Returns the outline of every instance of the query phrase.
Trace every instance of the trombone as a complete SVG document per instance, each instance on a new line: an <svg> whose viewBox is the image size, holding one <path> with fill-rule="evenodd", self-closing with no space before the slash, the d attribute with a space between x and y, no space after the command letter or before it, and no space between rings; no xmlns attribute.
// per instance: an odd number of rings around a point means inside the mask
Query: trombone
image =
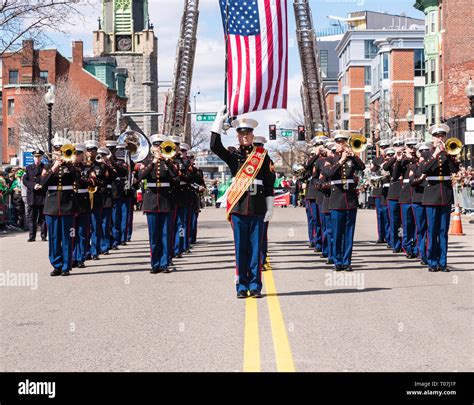
<svg viewBox="0 0 474 405"><path fill-rule="evenodd" d="M175 143L171 141L163 141L160 146L162 155L165 159L172 159L177 153L177 147Z"/></svg>
<svg viewBox="0 0 474 405"><path fill-rule="evenodd" d="M452 156L458 155L460 154L463 147L462 143L459 139L452 137L447 139L445 143L444 143L446 151L449 155L454 155Z"/></svg>
<svg viewBox="0 0 474 405"><path fill-rule="evenodd" d="M352 152L358 154L366 150L367 146L367 141L366 137L360 134L353 134L355 135L351 135L348 141L349 148L350 148Z"/></svg>

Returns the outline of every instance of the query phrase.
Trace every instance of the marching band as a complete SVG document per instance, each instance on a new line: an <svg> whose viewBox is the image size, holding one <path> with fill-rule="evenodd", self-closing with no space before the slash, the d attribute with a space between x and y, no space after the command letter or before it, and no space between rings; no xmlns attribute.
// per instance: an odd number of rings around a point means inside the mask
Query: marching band
<svg viewBox="0 0 474 405"><path fill-rule="evenodd" d="M195 153L179 138L156 134L147 139L134 131L127 131L117 140L107 140L103 147L95 139L73 145L55 137L49 164L39 164L43 151L35 151L35 164L28 168L24 181L30 191L45 193L43 212L49 235L49 259L53 269L50 276L69 275L72 267L84 268L88 259L96 260L130 241L133 221L133 199L140 186L143 192L143 212L147 219L150 249L151 273L169 273L176 270L173 259L190 253L197 236L197 221L200 210L200 196L205 189L203 172L194 164ZM380 140L378 144L380 153L370 164L370 182L376 209L378 244L385 244L395 253L404 253L407 259L417 259L432 272L450 272L447 264L448 234L453 194L450 177L460 169L456 157L462 147L454 138L446 139L450 127L443 124L431 126L432 142L420 142L416 139ZM234 119L231 124L237 131L238 147L225 148L220 137L228 115L224 106L218 113L212 127L210 149L229 166L233 179L227 198L227 218L231 224L235 242L237 298L262 297L262 271L270 269L267 255L269 222L273 214L275 173L274 165L265 148L266 138L253 135L258 122L249 118ZM306 187L306 206L309 246L337 271L352 271L351 261L357 213L359 176L366 166L358 155L366 148L367 138L349 131L337 130L332 133L333 137L317 136L311 140L310 156L304 164L292 167ZM30 240L34 240L36 232L30 231ZM34 216L39 221L39 210ZM46 239L46 229L41 236Z"/></svg>

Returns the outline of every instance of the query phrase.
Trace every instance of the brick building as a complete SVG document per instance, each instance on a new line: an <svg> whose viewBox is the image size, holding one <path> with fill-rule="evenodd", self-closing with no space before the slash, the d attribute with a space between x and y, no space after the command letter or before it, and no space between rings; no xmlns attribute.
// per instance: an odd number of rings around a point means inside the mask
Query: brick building
<svg viewBox="0 0 474 405"><path fill-rule="evenodd" d="M126 108L127 101L124 91L124 85L127 71L118 69L114 60L102 60L98 58L83 58L83 41L72 41L72 56L71 60L63 56L56 49L35 50L33 40L24 40L22 48L19 52L5 55L2 59L2 104L3 108L2 155L2 162L9 162L11 157L19 154L21 145L18 144L18 130L15 119L21 114L21 98L26 97L41 86L55 85L60 77L67 76L78 90L81 96L89 100L91 111L105 111L107 103L111 101L122 109ZM107 131L116 127L116 119L113 113L101 127L100 137L104 138ZM61 127L54 130L63 130Z"/></svg>
<svg viewBox="0 0 474 405"><path fill-rule="evenodd" d="M373 129L383 120L380 116L383 110L393 111L393 100L401 100L397 120L399 130L407 130L406 114L410 108L413 112L415 101L415 87L423 86L419 79L415 79L415 49L423 50L423 20L402 16L364 11L349 14L347 19L348 29L343 36L336 49L339 59L338 92L337 96L330 96L327 101L331 104L331 97L334 101L334 128L359 131L369 138ZM421 117L417 117L415 124L420 124ZM389 131L388 127L382 130Z"/></svg>
<svg viewBox="0 0 474 405"><path fill-rule="evenodd" d="M471 0L416 0L414 7L425 13L425 42L426 76L425 99L429 125L457 116L463 116L469 114L469 104L464 91L470 77L474 76L474 54L471 47L474 42L474 32L471 28L474 15L474 8Z"/></svg>

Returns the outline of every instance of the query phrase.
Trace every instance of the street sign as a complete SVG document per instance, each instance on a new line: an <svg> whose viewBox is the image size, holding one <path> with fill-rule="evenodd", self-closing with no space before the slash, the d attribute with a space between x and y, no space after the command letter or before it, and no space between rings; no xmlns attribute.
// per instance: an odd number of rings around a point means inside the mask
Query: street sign
<svg viewBox="0 0 474 405"><path fill-rule="evenodd" d="M211 122L215 120L217 114L197 114L196 116L196 120L198 121L207 122Z"/></svg>
<svg viewBox="0 0 474 405"><path fill-rule="evenodd" d="M465 131L464 135L465 145L474 145L474 131Z"/></svg>
<svg viewBox="0 0 474 405"><path fill-rule="evenodd" d="M291 130L282 130L281 132L281 136L284 137L289 137L293 135L293 131Z"/></svg>

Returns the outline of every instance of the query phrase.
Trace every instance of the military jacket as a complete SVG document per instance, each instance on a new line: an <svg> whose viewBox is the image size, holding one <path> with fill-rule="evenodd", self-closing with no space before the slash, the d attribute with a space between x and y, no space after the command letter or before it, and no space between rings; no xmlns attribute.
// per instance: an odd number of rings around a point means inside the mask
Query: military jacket
<svg viewBox="0 0 474 405"><path fill-rule="evenodd" d="M77 203L74 191L74 183L77 177L77 173L72 164L62 164L55 174L51 169L53 165L45 165L42 172L41 181L42 186L47 189L43 213L47 215L61 216L68 215L74 215L77 210Z"/></svg>
<svg viewBox="0 0 474 405"><path fill-rule="evenodd" d="M38 166L34 164L28 165L22 180L27 189L27 204L31 206L36 205L44 205L46 194L46 189L42 188L38 190L35 190L35 184L41 184L41 176L44 166L41 162Z"/></svg>
<svg viewBox="0 0 474 405"><path fill-rule="evenodd" d="M388 200L394 200L398 202L403 182L404 181L400 178L400 174L398 170L396 170L395 164L397 160L396 157L392 157L386 162L382 165L383 170L390 172L390 184L387 197L385 198Z"/></svg>
<svg viewBox="0 0 474 405"><path fill-rule="evenodd" d="M452 205L454 201L453 189L451 179L451 175L459 171L459 163L452 156L442 152L437 158L433 158L432 154L430 159L423 163L421 172L427 175L427 184L424 189L422 205Z"/></svg>

